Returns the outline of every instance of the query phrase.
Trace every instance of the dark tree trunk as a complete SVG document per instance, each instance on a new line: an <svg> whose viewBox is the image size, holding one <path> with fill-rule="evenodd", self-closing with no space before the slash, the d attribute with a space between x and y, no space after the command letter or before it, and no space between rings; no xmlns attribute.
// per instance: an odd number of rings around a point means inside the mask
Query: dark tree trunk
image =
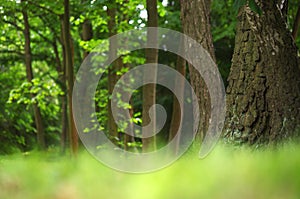
<svg viewBox="0 0 300 199"><path fill-rule="evenodd" d="M65 153L66 148L67 144L68 121L67 108L67 104L66 87L65 68L65 56L63 56L63 65L62 63L59 56L59 53L56 41L56 38L54 38L53 43L53 49L55 54L56 60L56 69L58 73L59 79L59 84L61 88L64 93L63 96L60 97L61 101L61 123L62 127L61 132L61 137L60 141L61 147L61 152L64 153ZM62 45L63 51L64 53L64 45ZM62 27L62 23L61 21L61 25Z"/></svg>
<svg viewBox="0 0 300 199"><path fill-rule="evenodd" d="M203 48L207 50L210 54L213 60L215 61L215 56L212 37L210 25L210 0L181 0L181 18L183 29L183 33L187 35L195 40L201 44ZM201 140L203 139L208 128L210 115L211 111L210 98L206 85L203 79L198 72L193 66L189 64L189 69L191 84L197 96L198 100L200 113L199 114L200 120L199 129L198 127L197 137ZM188 46L185 47L188 48Z"/></svg>
<svg viewBox="0 0 300 199"><path fill-rule="evenodd" d="M143 86L143 109L142 116L143 126L147 125L152 124L151 128L148 129L152 132L147 132L144 129L143 135L149 135L156 131L156 114L154 109L152 113L150 113L150 107L156 103L156 84L148 84ZM157 0L146 0L146 4L148 16L148 22L147 27L158 27L158 17L157 4ZM142 139L143 147L143 152L147 152L156 150L156 136L154 136ZM157 64L158 60L158 49L146 49L145 53L146 59L146 63ZM144 78L148 78L154 80L156 79L157 73L156 65L146 68L144 72ZM153 44L157 43L157 33L153 31L147 31L147 43L153 43ZM151 121L149 115L153 116Z"/></svg>
<svg viewBox="0 0 300 199"><path fill-rule="evenodd" d="M28 19L28 15L25 7L22 11L23 18L24 22L24 28L25 46L25 50L24 48L25 54L25 59L27 82L31 83L33 78L32 65L32 60L31 49L30 44L31 46L30 33L30 28ZM37 103L33 103L35 122L37 133L37 139L38 147L43 150L46 148L45 139L45 135L44 130L41 113ZM36 95L32 94L32 98L36 97L34 96Z"/></svg>
<svg viewBox="0 0 300 199"><path fill-rule="evenodd" d="M82 25L82 40L85 41L90 41L93 37L92 23L91 22L89 19L85 19L85 20ZM84 51L84 56L83 56L84 58L88 56L89 52L88 51Z"/></svg>
<svg viewBox="0 0 300 199"><path fill-rule="evenodd" d="M300 23L300 5L299 5L296 16L294 22L292 34L295 41L296 39L298 34Z"/></svg>
<svg viewBox="0 0 300 199"><path fill-rule="evenodd" d="M69 123L68 128L69 126L69 134L70 138L71 148L73 155L76 155L78 150L78 136L75 125L73 116L72 103L72 95L74 80L73 61L72 46L71 42L72 40L70 31L69 8L69 0L64 0L64 20L63 31L65 55L66 73L67 87L68 109L68 117Z"/></svg>
<svg viewBox="0 0 300 199"><path fill-rule="evenodd" d="M118 133L118 128L113 117L111 106L111 99L109 99L108 102L108 132L111 139L115 145L118 145L119 136ZM108 91L110 96L111 96L115 85L117 81L117 73L120 69L120 63L118 58L116 61L115 61L109 66L108 71ZM111 37L117 33L116 28L116 5L117 4L113 3L108 5L107 13L109 17L108 25L109 35ZM116 39L111 39L109 45L109 56L112 57L117 57L117 52L118 44Z"/></svg>
<svg viewBox="0 0 300 199"><path fill-rule="evenodd" d="M271 1L260 1L260 5L263 13L260 17L254 13L247 7L241 8L238 19L235 47L230 74L228 79L229 83L227 90L227 114L225 128L225 136L239 143L259 144L266 143L271 143L287 137L293 134L300 120L300 72L298 66L297 50L290 33L286 27L285 22L278 7Z"/></svg>
<svg viewBox="0 0 300 199"><path fill-rule="evenodd" d="M132 147L127 144L135 142L135 138L132 136L125 133L124 138L124 149L128 151L133 151L137 152L137 148L136 147ZM131 101L129 101L129 102L131 106L131 108L129 110L129 114L132 119L134 114L134 109L133 109ZM133 121L131 120L130 119L129 124L132 127L129 129L133 129ZM126 65L125 66L126 68Z"/></svg>
<svg viewBox="0 0 300 199"><path fill-rule="evenodd" d="M183 114L180 110L184 110L184 107L180 107L180 103L184 104L183 103L184 97L184 80L183 78L176 80L175 81L175 89L178 89L180 95L176 97L174 94L173 101L173 106L172 111L173 109L172 115L170 128L169 133L169 142L170 142L175 138L176 134L179 134L178 138L176 141L175 149L171 149L177 154L179 149L179 142L180 136L182 132L182 129L180 129L181 119L181 118ZM186 69L186 62L182 57L178 56L177 58L176 69L183 77L185 77Z"/></svg>

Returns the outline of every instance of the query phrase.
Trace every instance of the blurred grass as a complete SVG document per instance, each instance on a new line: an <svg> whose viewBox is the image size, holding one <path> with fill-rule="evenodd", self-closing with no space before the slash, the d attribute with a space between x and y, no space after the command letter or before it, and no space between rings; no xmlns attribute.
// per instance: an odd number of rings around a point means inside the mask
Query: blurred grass
<svg viewBox="0 0 300 199"><path fill-rule="evenodd" d="M242 148L234 149L227 146L218 146L209 156L202 160L198 159L197 152L193 149L172 165L157 172L145 174L129 174L117 172L102 165L86 152L82 151L76 160L66 157L55 156L51 153L33 153L26 155L0 156L0 199L99 199L173 199L228 198L258 199L262 198L287 199L300 198L300 146L295 144L288 144L278 149L268 149L252 150L248 148Z"/></svg>

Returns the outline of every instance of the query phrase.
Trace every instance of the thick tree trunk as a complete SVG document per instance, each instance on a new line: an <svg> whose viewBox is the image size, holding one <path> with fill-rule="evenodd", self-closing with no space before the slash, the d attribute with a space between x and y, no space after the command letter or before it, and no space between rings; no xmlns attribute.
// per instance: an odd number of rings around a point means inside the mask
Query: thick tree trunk
<svg viewBox="0 0 300 199"><path fill-rule="evenodd" d="M152 113L150 113L150 107L156 103L156 84L148 84L143 86L143 109L142 116L143 126L150 125L152 124L151 128L147 128L152 132L148 132L145 130L141 133L144 135L150 135L156 131L156 114L154 109L152 109ZM147 27L158 27L158 23L157 0L146 0L146 4L148 16L148 22ZM143 152L148 152L156 150L156 137L154 134L152 137L144 138L142 139L143 147L142 146ZM158 49L146 49L145 53L146 59L146 63L157 64L158 60ZM154 65L145 69L144 74L144 78L148 78L152 80L156 80L157 73L156 65ZM157 43L157 33L153 31L147 31L147 43L151 43L153 44ZM151 122L150 115L152 115L152 120Z"/></svg>
<svg viewBox="0 0 300 199"><path fill-rule="evenodd" d="M65 55L66 72L67 88L68 108L69 132L71 147L71 148L73 155L76 155L78 150L78 136L75 125L73 116L72 103L72 94L74 81L73 60L72 49L71 45L72 46L71 42L72 40L70 32L69 11L69 0L64 0L64 18L63 35L64 37Z"/></svg>
<svg viewBox="0 0 300 199"><path fill-rule="evenodd" d="M22 12L24 23L24 28L25 46L25 50L24 48L25 54L25 60L26 70L27 80L30 84L31 83L33 78L32 66L31 49L30 44L31 46L30 33L30 28L26 8L22 10ZM43 126L41 113L37 103L33 103L35 122L37 133L37 139L38 147L43 150L46 148L45 139L44 127ZM34 96L36 95L32 94L32 98L36 97Z"/></svg>
<svg viewBox="0 0 300 199"><path fill-rule="evenodd" d="M207 50L210 54L213 60L215 61L215 56L212 37L210 26L210 0L181 0L181 18L183 29L183 33L194 39L201 44L203 48ZM210 115L211 111L210 98L206 85L203 79L197 70L193 66L189 64L189 69L191 84L193 88L198 99L200 113L199 114L200 120L199 129L198 127L197 137L201 140L203 139L208 128ZM189 46L184 46L187 48Z"/></svg>
<svg viewBox="0 0 300 199"><path fill-rule="evenodd" d="M228 79L229 83L227 90L227 114L225 128L225 136L238 143L260 144L265 143L270 143L292 135L300 121L300 72L298 66L297 50L290 33L286 27L285 22L277 6L271 1L261 1L260 3L263 13L260 17L254 13L247 7L241 8L238 19L235 48L232 63L231 71Z"/></svg>

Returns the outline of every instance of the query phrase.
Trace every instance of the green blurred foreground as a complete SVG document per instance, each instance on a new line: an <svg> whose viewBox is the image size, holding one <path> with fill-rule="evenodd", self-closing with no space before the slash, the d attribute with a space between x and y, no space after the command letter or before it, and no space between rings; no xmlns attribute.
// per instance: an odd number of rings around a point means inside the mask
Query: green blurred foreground
<svg viewBox="0 0 300 199"><path fill-rule="evenodd" d="M39 155L35 154L1 157L0 164L0 199L92 199L96 198L103 199L182 199L219 198L241 198L246 199L285 198L300 198L300 145L290 144L279 149L254 151L245 148L233 149L222 146L217 147L207 158L200 161L197 157L197 152L189 152L173 165L157 172L146 174L126 174L109 169L97 161L86 152L82 152L75 161L65 157L53 157L52 153Z"/></svg>

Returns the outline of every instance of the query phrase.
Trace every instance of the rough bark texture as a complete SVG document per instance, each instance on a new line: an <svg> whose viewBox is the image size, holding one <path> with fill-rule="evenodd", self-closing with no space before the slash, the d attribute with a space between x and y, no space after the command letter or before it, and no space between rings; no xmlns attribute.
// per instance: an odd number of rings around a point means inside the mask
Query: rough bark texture
<svg viewBox="0 0 300 199"><path fill-rule="evenodd" d="M150 114L149 110L151 106L155 104L156 100L156 84L148 84L143 86L143 112L142 114L143 126L150 124ZM146 0L146 4L148 16L148 22L147 27L157 27L158 25L157 0ZM151 137L142 139L143 147L143 152L147 152L152 151L156 149L156 135ZM155 64L158 62L158 49L146 49L146 63L150 63ZM155 66L146 69L144 74L146 74L145 78L156 79L156 71L157 71ZM148 32L147 39L147 43L157 43L157 33L153 32ZM154 110L151 114L153 116L151 122L152 126L150 129L155 133L156 127L156 114ZM151 134L153 132L145 132L144 130L143 135Z"/></svg>
<svg viewBox="0 0 300 199"><path fill-rule="evenodd" d="M213 60L215 61L215 56L212 37L210 26L210 0L181 0L181 18L183 29L183 33L189 36L194 39L201 44L203 48L207 50L210 54ZM202 140L208 127L211 109L210 111L210 98L205 82L201 76L193 66L189 64L189 69L191 84L198 98L200 123L198 128L197 137Z"/></svg>
<svg viewBox="0 0 300 199"><path fill-rule="evenodd" d="M30 28L28 19L28 15L25 7L22 11L23 18L24 22L24 27L25 47L24 49L25 53L25 59L27 82L31 83L33 78L32 65L32 60L31 49L30 44L31 46L30 32ZM41 113L37 103L34 103L33 106L35 122L37 133L37 140L38 146L41 150L46 148L45 137L44 128L43 126ZM35 96L33 93L31 96L33 99Z"/></svg>
<svg viewBox="0 0 300 199"><path fill-rule="evenodd" d="M287 22L288 18L288 9L289 5L288 0L277 0L277 4L280 9L282 16L285 22Z"/></svg>
<svg viewBox="0 0 300 199"><path fill-rule="evenodd" d="M260 5L264 14L260 16L254 13L246 6L239 11L234 55L233 56L231 71L228 79L229 83L227 90L227 114L225 128L225 135L229 141L233 140L238 143L260 144L273 142L291 135L295 132L296 125L299 124L300 118L300 72L298 67L297 50L290 33L287 29L283 18L280 11L274 2L264 1L260 1Z"/></svg>
<svg viewBox="0 0 300 199"><path fill-rule="evenodd" d="M73 112L72 107L73 107L72 100L72 94L74 82L74 74L72 49L70 29L69 15L69 0L64 0L64 18L63 23L64 21L63 31L65 51L65 55L66 73L67 87L68 107L69 113L68 111L69 127L69 133L71 145L71 148L73 155L76 155L78 150L78 136L75 125L73 116Z"/></svg>

